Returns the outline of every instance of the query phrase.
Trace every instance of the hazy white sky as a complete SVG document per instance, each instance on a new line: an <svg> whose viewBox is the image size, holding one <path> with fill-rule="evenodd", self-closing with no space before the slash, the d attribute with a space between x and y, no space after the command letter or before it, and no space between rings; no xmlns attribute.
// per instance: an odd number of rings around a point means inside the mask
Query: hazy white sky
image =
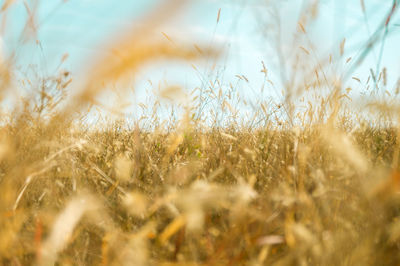
<svg viewBox="0 0 400 266"><path fill-rule="evenodd" d="M245 75L250 82L242 88L248 97L257 97L257 92L263 80L262 66L261 61L265 62L271 79L277 86L266 93L273 97L280 96L277 56L273 41L275 37L277 17L281 28L281 48L289 63L290 56L293 52L293 39L298 27L297 23L302 9L306 5L317 1L278 0L274 1L260 0L198 0L191 3L178 16L174 16L168 24L160 28L160 32L154 32L161 36L161 31L173 37L191 44L193 43L224 47L225 53L216 64L224 69L224 78L226 82L237 79L235 75ZM41 74L52 74L64 54L68 52L69 58L62 66L79 77L85 70L91 58L103 52L101 44L117 33L138 22L144 14L159 4L158 0L117 1L111 0L49 0L27 1L30 8L34 9L36 1L38 14L37 20L39 45L34 42L22 42L21 35L28 13L23 1L16 0L7 16L8 25L3 34L6 51L17 53L17 61L21 71L26 71L29 65L36 65ZM307 26L307 37L300 42L305 49L313 49L315 60L324 58L330 53L338 53L341 40L346 37L346 58L357 58L368 39L389 12L392 4L392 0L365 0L366 16L362 12L361 1L333 0L320 0L317 19ZM139 88L149 79L156 81L163 78L192 87L199 83L199 75L187 64L177 64L157 65L148 71L143 70L138 84L139 98L145 97L144 90ZM390 85L397 81L399 70L399 30L398 13L391 21L391 32L386 41L381 67L388 67ZM380 44L378 44L355 74L364 82L369 74L369 67L376 67ZM354 80L350 80L350 85L360 89L364 86ZM213 62L202 63L204 75ZM221 7L220 22L216 24L217 14ZM348 66L342 65L337 71L344 71Z"/></svg>

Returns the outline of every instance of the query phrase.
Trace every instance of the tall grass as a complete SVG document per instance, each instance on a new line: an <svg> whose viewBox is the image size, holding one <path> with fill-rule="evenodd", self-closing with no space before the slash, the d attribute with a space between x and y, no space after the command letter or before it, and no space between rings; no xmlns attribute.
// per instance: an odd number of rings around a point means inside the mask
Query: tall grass
<svg viewBox="0 0 400 266"><path fill-rule="evenodd" d="M187 88L165 87L157 95L157 100L142 104L143 116L133 121L123 119L92 122L94 106L101 106L98 97L108 86L136 73L145 64L160 59L177 59L190 62L206 58L216 58L224 52L217 48L182 46L168 40L154 39L151 33L167 20L169 12L178 12L185 1L169 1L143 19L145 27L129 31L105 44L104 49L113 52L102 58L96 58L79 92L68 98L71 81L70 72L62 72L54 77L43 76L30 84L32 93L19 100L11 113L4 113L0 132L0 263L4 265L317 265L397 265L400 260L400 194L398 105L394 96L389 100L369 100L367 105L350 104L350 93L343 88L345 82L329 71L329 60L320 60L310 47L302 46L295 67L289 71L284 51L278 49L282 80L280 86L271 83L264 63L265 84L284 87L283 102L261 100L250 104L237 93L239 82L247 83L246 77L239 75L236 83L216 78L205 82L188 95L190 104L172 102L168 107L159 102L164 98L173 98ZM1 89L5 93L16 84L12 57L4 62L1 74ZM317 6L309 5L301 18L295 39L308 42L307 23L315 18ZM395 2L381 30L386 30L397 7ZM377 74L373 81L375 87L383 86L383 74ZM3 16L12 5L12 1L4 1ZM163 108L171 112L170 116L161 117L159 111ZM34 29L33 20L28 20L26 27ZM216 16L217 23L222 19L220 10ZM309 64L306 69L296 65L303 63ZM363 51L354 66L365 56ZM248 110L248 115L242 115L239 110ZM358 115L352 112L358 107Z"/></svg>

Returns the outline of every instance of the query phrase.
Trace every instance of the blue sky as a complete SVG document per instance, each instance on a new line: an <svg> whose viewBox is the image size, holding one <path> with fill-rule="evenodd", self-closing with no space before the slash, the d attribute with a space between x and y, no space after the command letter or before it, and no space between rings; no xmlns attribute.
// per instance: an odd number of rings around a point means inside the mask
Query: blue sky
<svg viewBox="0 0 400 266"><path fill-rule="evenodd" d="M267 90L267 95L276 98L281 96L280 81L276 53L273 48L273 35L265 25L273 26L274 14L280 18L282 41L281 48L285 55L293 53L293 40L296 30L302 3L312 3L313 1L280 0L276 1L246 0L199 0L188 5L179 15L174 17L153 34L161 35L161 31L176 39L185 42L224 47L225 53L216 63L220 68L224 68L226 82L236 79L234 75L245 75L250 82L242 87L242 93L248 97L257 97L257 92L263 82L262 61L266 64L271 79L276 86ZM83 78L92 58L100 55L104 52L101 45L111 37L136 23L150 10L158 5L161 1L153 0L119 1L105 0L48 0L26 1L32 10L38 2L37 12L38 38L40 46L33 41L21 42L21 35L27 16L27 11L22 1L16 0L9 10L6 29L3 33L4 50L8 53L16 52L18 69L23 72L34 64L43 75L53 73L65 52L70 55L62 66L78 78ZM367 21L363 15L359 1L335 0L320 0L317 19L307 26L307 37L298 44L309 50L314 47L313 60L322 59L332 52L338 54L341 39L346 38L345 58L356 57L371 34L384 18L391 6L393 1L365 0ZM162 79L190 87L200 83L198 75L187 63L175 63L171 64L157 64L142 71L136 86L136 102L147 97L144 88L148 79L156 83ZM392 19L393 32L385 42L385 50L381 66L388 67L389 84L394 85L400 72L398 46L400 41L396 26L398 15ZM367 79L370 67L376 67L380 44L378 45L354 74L363 81ZM215 61L207 61L196 64L205 76ZM357 89L362 90L365 86L351 79L347 83ZM344 71L347 66L342 63L335 66L338 72ZM218 9L221 9L220 22L216 24Z"/></svg>

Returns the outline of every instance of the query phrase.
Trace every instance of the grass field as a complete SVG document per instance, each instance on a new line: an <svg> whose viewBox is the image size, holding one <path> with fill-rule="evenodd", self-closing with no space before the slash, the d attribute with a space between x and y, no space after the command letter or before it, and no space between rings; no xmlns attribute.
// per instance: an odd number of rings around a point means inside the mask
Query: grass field
<svg viewBox="0 0 400 266"><path fill-rule="evenodd" d="M218 58L223 51L216 48L171 45L171 41L153 40L150 32L167 20L158 10L178 10L183 1L174 0L149 15L143 28L105 44L105 49L119 52L95 60L80 91L72 96L68 90L74 75L64 71L53 77L40 77L37 83L23 81L33 88L31 94L18 99L11 113L3 112L0 133L0 265L400 265L400 193L398 92L388 91L386 96L374 95L353 100L340 79L327 70L330 62L321 61L297 72L307 81L308 86L285 85L283 102L258 102L249 115L240 114L240 109L249 107L232 85L226 90L218 76L204 86L195 89L188 104L168 103L182 111L162 117L158 114L162 99L175 96L188 88L169 87L161 89L152 105L142 107L148 113L137 121L112 119L92 124L93 109L102 107L97 96L107 93L107 86L125 79L144 65L160 59L195 62L204 58ZM5 96L15 82L12 58L2 64L1 87ZM375 92L386 85L386 70L382 69L377 76L372 73L365 86L374 87ZM307 26L305 18L295 34L307 36ZM313 52L302 46L301 56L312 56ZM397 6L395 2L387 18L388 23ZM309 20L314 15L309 9L304 12ZM243 83L247 77L238 76ZM344 41L338 50L344 50ZM112 114L119 111L106 109ZM268 83L267 68L264 72ZM9 7L4 5L2 13Z"/></svg>

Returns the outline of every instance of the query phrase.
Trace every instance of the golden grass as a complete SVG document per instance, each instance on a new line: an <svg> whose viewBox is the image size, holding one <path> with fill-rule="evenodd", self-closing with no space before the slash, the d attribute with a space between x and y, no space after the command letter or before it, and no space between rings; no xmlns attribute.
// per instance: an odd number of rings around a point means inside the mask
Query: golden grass
<svg viewBox="0 0 400 266"><path fill-rule="evenodd" d="M132 33L131 37L118 39L107 47L112 52L103 58L97 58L80 93L68 102L66 95L71 79L68 73L61 73L59 77L50 77L53 87L41 89L36 96L24 100L0 126L0 265L315 265L397 265L400 260L400 210L399 127L395 118L399 107L385 102L370 103L372 111L363 117L352 115L346 103L348 96L335 76L329 79L321 61L310 72L303 73L309 84L307 88L287 87L285 102L277 104L260 102L248 119L241 122L236 110L246 105L235 92L235 88L231 83L228 91L222 91L222 80L209 81L194 99L195 107L185 106L182 119L164 122L157 115L157 103L149 110L150 116L132 124L122 121L112 121L105 126L84 124L86 105L96 104L96 98L107 86L136 71L144 64L162 58L191 61L205 57L216 57L220 53L215 49L179 47L173 42L154 40L149 36L151 31L167 20L165 9L176 10L186 1L174 1L146 17L148 27ZM295 97L313 87L315 91L325 86L331 89L326 94L309 102L304 112L297 110ZM10 86L10 68L2 69L2 91ZM177 87L168 87L159 94L164 98L181 90ZM306 19L302 17L301 34L306 34ZM304 47L300 47L306 57L315 54ZM343 39L339 49L342 56L346 44ZM263 62L263 72L268 84L268 72ZM1 9L6 10L13 1L6 1ZM220 8L217 15L217 24L222 20ZM247 77L239 76L240 81L247 82ZM313 4L311 17L316 16ZM212 108L204 107L211 102Z"/></svg>

